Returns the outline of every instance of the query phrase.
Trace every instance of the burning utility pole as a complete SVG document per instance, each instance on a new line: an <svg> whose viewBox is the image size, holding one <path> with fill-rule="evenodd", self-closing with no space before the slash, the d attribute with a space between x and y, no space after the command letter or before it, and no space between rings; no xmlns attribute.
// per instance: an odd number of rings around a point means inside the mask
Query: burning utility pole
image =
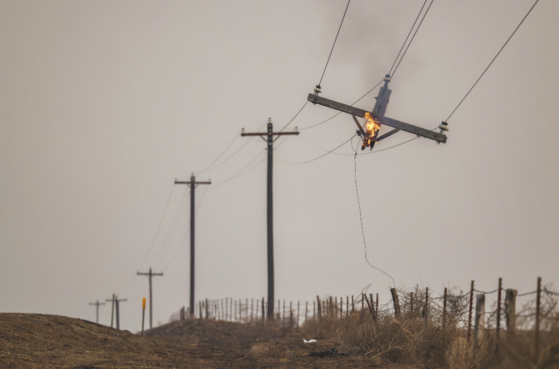
<svg viewBox="0 0 559 369"><path fill-rule="evenodd" d="M361 109L318 96L321 91L320 86L316 86L314 94L309 94L307 100L312 103L321 105L352 115L354 120L358 127L357 133L362 137L363 141L362 149L369 147L372 149L375 143L384 139L400 131L403 131L436 141L438 143L446 143L448 137L441 132L448 131L448 124L444 121L438 126L440 133L393 119L385 116L386 110L392 90L387 88L391 78L387 74L384 80L384 85L380 88L375 105L371 113ZM379 131L382 124L393 128L394 129L378 137ZM365 118L367 120L363 128L356 118L357 117Z"/></svg>
<svg viewBox="0 0 559 369"><path fill-rule="evenodd" d="M268 298L267 315L269 319L273 319L274 301L274 253L273 230L273 144L281 135L299 135L299 131L281 132L273 132L273 125L270 117L269 120L266 132L245 133L243 128L242 136L259 136L261 137L266 136L268 157L267 170L267 254L268 276ZM275 140L273 136L277 136Z"/></svg>
<svg viewBox="0 0 559 369"><path fill-rule="evenodd" d="M199 185L211 185L211 181L196 181L194 174L192 174L190 181L177 181L176 178L174 184L184 184L190 186L191 196L190 226L190 304L189 308L190 316L193 317L194 315L195 301L195 188Z"/></svg>

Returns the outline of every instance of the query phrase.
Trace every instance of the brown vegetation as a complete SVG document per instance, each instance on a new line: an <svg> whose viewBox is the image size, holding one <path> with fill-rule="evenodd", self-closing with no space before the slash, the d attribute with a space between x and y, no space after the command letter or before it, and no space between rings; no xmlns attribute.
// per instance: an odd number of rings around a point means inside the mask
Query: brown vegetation
<svg viewBox="0 0 559 369"><path fill-rule="evenodd" d="M486 316L486 328L481 327L478 335L474 334L475 309L473 312L472 327L468 341L469 294L455 293L448 293L447 306L443 325L443 311L441 299L429 297L425 305L426 292L417 290L409 291L402 290L398 292L400 303L400 314L395 314L394 309L388 304L377 311L368 307L347 311L341 311L336 304L332 304L330 299L325 299L322 317L303 323L301 330L308 334L323 335L338 334L342 349L351 354L360 354L372 360L380 360L384 363L398 363L420 368L480 369L491 368L559 368L559 313L557 309L557 298L550 294L542 294L539 354L535 354L535 301L531 301L523 307L517 315L517 330L515 334L509 334L501 324L500 340L496 340L496 305Z"/></svg>

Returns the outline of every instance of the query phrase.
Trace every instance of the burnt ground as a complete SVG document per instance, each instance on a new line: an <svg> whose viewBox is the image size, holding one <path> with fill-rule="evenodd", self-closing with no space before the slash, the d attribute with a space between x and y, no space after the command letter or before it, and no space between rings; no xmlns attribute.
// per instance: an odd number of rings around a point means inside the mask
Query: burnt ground
<svg viewBox="0 0 559 369"><path fill-rule="evenodd" d="M84 320L52 315L4 313L0 315L0 368L216 368L396 368L364 356L357 355L317 357L309 356L310 352L320 352L341 346L336 338L323 338L312 344L303 344L303 338L311 339L297 332L274 328L211 320L194 320L170 323L146 332L146 337L100 325Z"/></svg>

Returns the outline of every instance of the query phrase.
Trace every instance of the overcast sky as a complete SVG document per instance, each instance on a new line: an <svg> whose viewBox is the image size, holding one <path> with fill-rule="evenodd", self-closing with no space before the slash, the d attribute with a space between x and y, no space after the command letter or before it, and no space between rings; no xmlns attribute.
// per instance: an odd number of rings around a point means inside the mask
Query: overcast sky
<svg viewBox="0 0 559 369"><path fill-rule="evenodd" d="M0 272L0 311L58 314L95 320L95 308L87 304L116 294L129 300L121 305L122 327L136 332L141 326L141 298L148 294L147 278L135 275L151 268L165 275L154 279L154 322L164 322L188 300L189 246L189 188L173 185L174 178L185 179L207 167L233 141L218 163L237 153L222 165L196 176L199 181L211 179L214 184L197 188L197 298L260 298L266 295L266 166L263 140L238 136L241 130L258 131L271 118L278 130L296 114L320 78L347 1L9 1L0 1ZM501 276L505 287L525 292L535 289L538 275L546 283L559 282L559 223L558 162L559 1L541 0L481 81L449 121L448 143L439 145L425 138L385 151L379 151L414 137L403 131L377 144L373 153L357 157L357 176L369 262L391 274L399 287L427 286L440 294L445 286L467 289L473 278L478 289L493 290ZM353 151L348 143L333 154L307 164L288 164L310 160L343 143L356 131L351 117L343 114L315 128L302 130L337 113L325 107L308 104L288 129L301 128L301 134L277 140L274 169L276 298L303 301L326 295L341 296L356 294L367 285L388 302L391 280L366 264L355 185ZM436 1L430 10L391 83L392 96L386 115L430 130L448 117L533 4L533 0ZM422 5L422 0L352 1L322 84L323 96L349 105L385 77ZM371 110L377 88L355 106ZM100 322L110 323L110 307L100 308Z"/></svg>

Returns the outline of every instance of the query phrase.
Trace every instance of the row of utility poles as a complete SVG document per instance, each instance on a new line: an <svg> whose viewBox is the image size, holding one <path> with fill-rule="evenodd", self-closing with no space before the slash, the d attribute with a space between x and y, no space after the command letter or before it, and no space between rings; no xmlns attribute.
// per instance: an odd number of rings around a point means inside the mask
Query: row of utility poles
<svg viewBox="0 0 559 369"><path fill-rule="evenodd" d="M126 302L128 299L119 299L114 293L111 299L106 299L106 302L112 302L111 309L111 328L113 327L114 321L116 315L116 328L120 330L120 325L119 302ZM99 324L99 306L105 305L105 302L100 303L98 299L95 303L89 303L89 305L96 306L96 323Z"/></svg>
<svg viewBox="0 0 559 369"><path fill-rule="evenodd" d="M117 295L113 294L111 299L106 299L106 302L112 302L111 319L111 329L115 321L115 315L116 317L116 328L120 330L120 321L119 306L120 302L126 302L128 299L119 299ZM153 306L152 283L152 278L156 276L163 276L163 273L153 273L151 267L147 273L136 272L138 276L139 275L148 276L149 286L149 298L150 320L150 330L153 326ZM105 303L100 303L98 299L95 303L90 303L88 304L96 306L96 323L99 323L99 306L105 305ZM143 309L145 309L145 297L143 303ZM143 331L143 317L142 319L142 333Z"/></svg>
<svg viewBox="0 0 559 369"><path fill-rule="evenodd" d="M266 132L259 132L245 133L243 128L241 135L242 137L253 136L260 136L267 144L267 151L268 155L267 166L267 271L268 282L267 284L268 294L267 316L273 319L274 303L274 251L273 222L273 144L280 136L289 135L299 135L299 131L277 132L273 132L273 124L270 117ZM190 230L190 303L189 308L190 316L194 316L195 300L195 188L199 185L210 185L212 181L197 181L193 173L189 181L181 181L175 180L175 184L183 184L190 187L191 195ZM151 281L150 283L150 328L151 326Z"/></svg>
<svg viewBox="0 0 559 369"><path fill-rule="evenodd" d="M275 295L274 290L275 286L274 275L274 248L273 225L273 144L280 136L289 135L299 135L299 131L273 132L273 124L270 117L266 132L259 132L245 133L243 128L241 135L242 137L253 136L260 136L267 144L267 151L268 155L267 166L267 271L267 285L268 293L267 316L273 319ZM190 296L189 315L194 317L195 299L195 190L198 185L212 185L211 181L197 181L193 173L189 181L180 181L175 179L175 184L190 186L191 197L190 226ZM137 272L137 275L147 276L149 283L149 302L150 330L153 326L153 305L152 278L156 276L163 276L163 273L153 273L151 267L147 273ZM111 327L113 327L113 318L116 311L116 324L119 329L119 302L126 301L126 299L119 299L113 293L113 298L105 301L112 301ZM89 305L96 305L97 309L97 324L99 307L105 304L97 302Z"/></svg>

